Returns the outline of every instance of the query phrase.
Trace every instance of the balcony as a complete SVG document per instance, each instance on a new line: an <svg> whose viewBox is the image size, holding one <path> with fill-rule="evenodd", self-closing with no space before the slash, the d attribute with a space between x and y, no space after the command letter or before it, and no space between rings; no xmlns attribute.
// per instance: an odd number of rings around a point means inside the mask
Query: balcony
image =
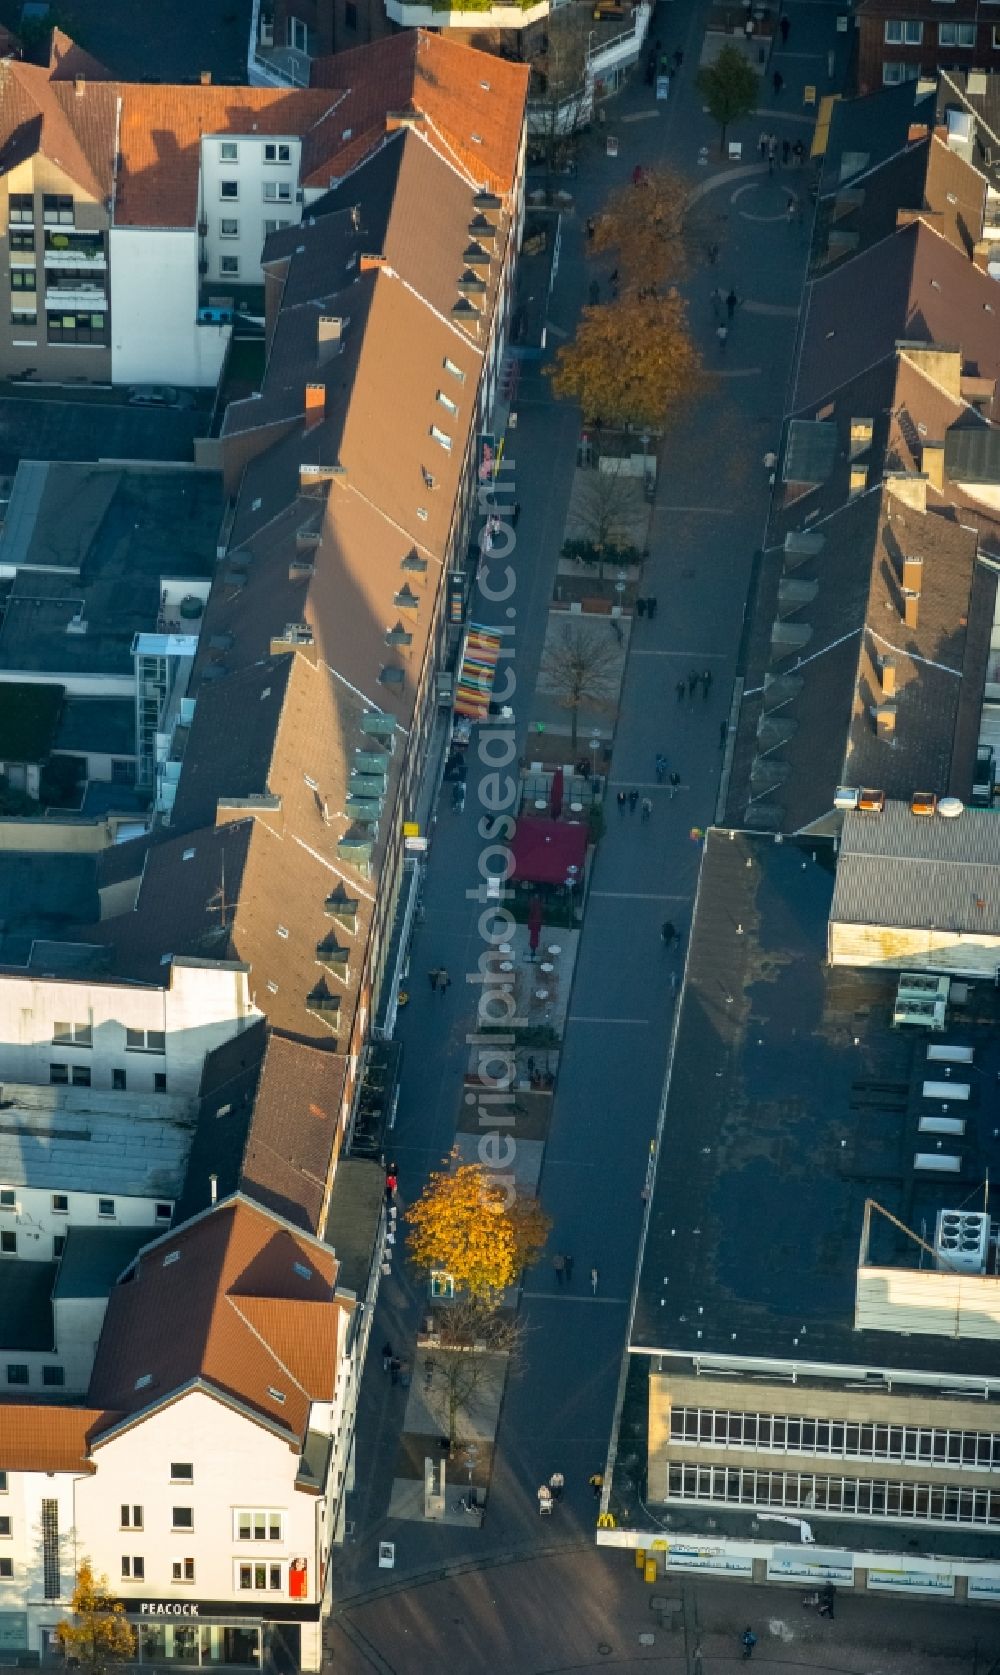
<svg viewBox="0 0 1000 1675"><path fill-rule="evenodd" d="M525 0L512 4L460 4L453 7L447 0L429 4L410 0L385 0L387 17L403 27L422 27L438 29L504 29L523 30L547 17L551 8L549 0Z"/></svg>
<svg viewBox="0 0 1000 1675"><path fill-rule="evenodd" d="M100 271L107 268L107 259L103 240L100 235L74 233L66 231L52 232L46 231L45 237L44 262L46 267L57 268L61 267L84 268Z"/></svg>
<svg viewBox="0 0 1000 1675"><path fill-rule="evenodd" d="M45 308L55 310L79 310L94 313L107 312L108 302L106 291L101 287L88 285L83 282L77 281L73 283L64 283L46 284L45 293Z"/></svg>

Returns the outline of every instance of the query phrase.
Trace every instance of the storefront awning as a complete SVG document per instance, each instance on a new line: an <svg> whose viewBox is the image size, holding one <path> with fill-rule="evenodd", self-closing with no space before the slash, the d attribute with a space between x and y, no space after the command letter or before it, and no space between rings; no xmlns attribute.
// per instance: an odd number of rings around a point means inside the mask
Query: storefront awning
<svg viewBox="0 0 1000 1675"><path fill-rule="evenodd" d="M582 880L588 840L588 828L585 824L544 818L524 817L518 820L511 844L513 863L512 879L516 882L562 884L571 879L578 883Z"/></svg>
<svg viewBox="0 0 1000 1675"><path fill-rule="evenodd" d="M455 714L477 721L483 721L488 714L494 676L501 644L499 634L482 626L470 624L455 696Z"/></svg>

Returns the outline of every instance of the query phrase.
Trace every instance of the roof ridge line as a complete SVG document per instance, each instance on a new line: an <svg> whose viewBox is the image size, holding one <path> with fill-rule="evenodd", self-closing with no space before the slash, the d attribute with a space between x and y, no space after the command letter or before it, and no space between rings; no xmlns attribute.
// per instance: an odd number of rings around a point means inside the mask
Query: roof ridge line
<svg viewBox="0 0 1000 1675"><path fill-rule="evenodd" d="M885 646L897 656L903 659L935 669L961 679L963 672L935 660L896 646L887 638L876 630L873 626L866 622L863 627L879 644Z"/></svg>
<svg viewBox="0 0 1000 1675"><path fill-rule="evenodd" d="M974 414L979 421L990 430L994 428L991 424L967 398L960 396L956 398L943 384L930 373L916 363L903 348L897 352L901 360L905 360L907 364L916 375L922 378L957 407Z"/></svg>
<svg viewBox="0 0 1000 1675"><path fill-rule="evenodd" d="M367 891L359 884L311 846L295 832L291 833L293 841L315 860L374 906L376 898L374 894Z"/></svg>
<svg viewBox="0 0 1000 1675"><path fill-rule="evenodd" d="M250 1332L271 1357L277 1366L282 1370L304 1398L311 1403L314 1398L258 1330L246 1316L231 1292L226 1291L226 1300L234 1310ZM298 1301L303 1299L273 1299L259 1298L258 1301L277 1301L281 1302Z"/></svg>
<svg viewBox="0 0 1000 1675"><path fill-rule="evenodd" d="M448 328L458 339L479 355L481 360L485 360L485 352L426 299L410 282L406 280L391 266L385 265L379 271L396 280L442 324Z"/></svg>

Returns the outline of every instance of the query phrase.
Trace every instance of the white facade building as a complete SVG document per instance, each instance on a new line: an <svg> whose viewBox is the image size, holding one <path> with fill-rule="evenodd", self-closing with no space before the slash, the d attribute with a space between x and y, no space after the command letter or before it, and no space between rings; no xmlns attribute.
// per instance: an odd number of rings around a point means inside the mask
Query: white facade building
<svg viewBox="0 0 1000 1675"><path fill-rule="evenodd" d="M67 1610L77 1567L85 1556L109 1581L136 1630L136 1661L159 1669L203 1667L258 1668L274 1653L306 1672L320 1669L320 1624L343 1485L344 1441L352 1436L358 1360L365 1341L353 1293L340 1290L334 1250L237 1195L145 1247L111 1294L85 1408L0 1403L0 1650L53 1654L52 1630Z"/></svg>

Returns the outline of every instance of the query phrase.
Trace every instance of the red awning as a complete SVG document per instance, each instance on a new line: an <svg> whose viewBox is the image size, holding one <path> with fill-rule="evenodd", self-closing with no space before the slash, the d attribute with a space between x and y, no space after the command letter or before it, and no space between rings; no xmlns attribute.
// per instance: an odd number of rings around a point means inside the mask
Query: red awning
<svg viewBox="0 0 1000 1675"><path fill-rule="evenodd" d="M570 875L577 883L582 879L588 839L588 828L584 823L559 821L549 818L522 817L517 823L511 846L514 865L512 877L517 882L564 884Z"/></svg>

